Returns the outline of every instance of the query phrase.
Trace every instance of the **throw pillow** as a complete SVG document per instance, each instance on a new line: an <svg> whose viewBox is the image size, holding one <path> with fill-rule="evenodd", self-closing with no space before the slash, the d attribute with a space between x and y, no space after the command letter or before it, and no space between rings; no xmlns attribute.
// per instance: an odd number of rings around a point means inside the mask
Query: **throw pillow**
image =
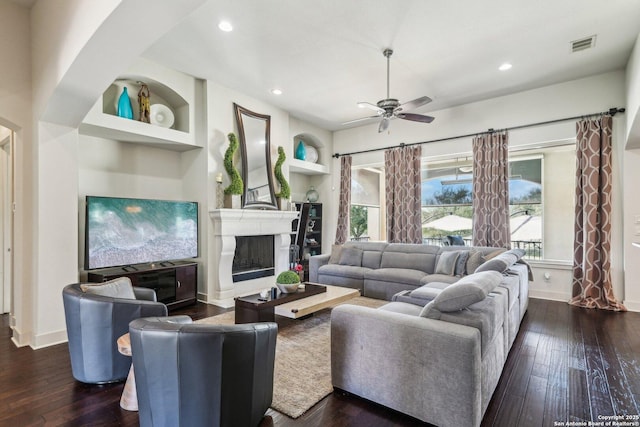
<svg viewBox="0 0 640 427"><path fill-rule="evenodd" d="M461 279L452 285L447 287L440 292L432 302L434 306L425 312L425 317L427 317L429 311L435 309L441 312L450 312L459 311L486 298L489 293L498 285L502 279L502 275L494 270L472 274Z"/></svg>
<svg viewBox="0 0 640 427"><path fill-rule="evenodd" d="M331 254L328 263L331 264L338 264L339 262L342 249L342 245L333 244L332 247Z"/></svg>
<svg viewBox="0 0 640 427"><path fill-rule="evenodd" d="M468 258L466 265L466 274L473 274L479 266L485 262L485 258L481 251L474 250L470 250Z"/></svg>
<svg viewBox="0 0 640 427"><path fill-rule="evenodd" d="M363 252L361 249L353 247L343 247L340 256L338 264L342 265L357 266L361 266L362 262L362 258Z"/></svg>
<svg viewBox="0 0 640 427"><path fill-rule="evenodd" d="M435 271L435 274L443 274L453 276L455 271L456 263L459 256L459 251L444 251L439 255Z"/></svg>
<svg viewBox="0 0 640 427"><path fill-rule="evenodd" d="M116 298L129 299L136 299L130 279L127 277L121 277L106 282L91 284L89 283L80 285L82 291L86 293Z"/></svg>
<svg viewBox="0 0 640 427"><path fill-rule="evenodd" d="M497 248L497 249L493 251L487 252L483 255L486 261L487 260L491 259L506 251L502 248Z"/></svg>
<svg viewBox="0 0 640 427"><path fill-rule="evenodd" d="M465 250L463 251L458 251L459 253L454 272L455 276L460 277L466 275L466 266L469 256L469 251Z"/></svg>

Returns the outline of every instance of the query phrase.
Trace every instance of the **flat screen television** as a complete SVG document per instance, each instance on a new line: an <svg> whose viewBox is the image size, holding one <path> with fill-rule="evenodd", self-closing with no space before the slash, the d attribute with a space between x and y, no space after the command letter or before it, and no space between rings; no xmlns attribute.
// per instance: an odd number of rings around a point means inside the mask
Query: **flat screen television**
<svg viewBox="0 0 640 427"><path fill-rule="evenodd" d="M85 270L188 259L198 257L198 202L193 202L90 196L86 196L85 237Z"/></svg>

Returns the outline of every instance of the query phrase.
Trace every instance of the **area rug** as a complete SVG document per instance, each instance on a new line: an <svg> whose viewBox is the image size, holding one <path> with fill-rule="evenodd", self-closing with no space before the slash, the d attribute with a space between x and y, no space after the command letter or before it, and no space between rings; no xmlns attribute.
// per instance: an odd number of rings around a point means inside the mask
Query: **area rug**
<svg viewBox="0 0 640 427"><path fill-rule="evenodd" d="M332 391L330 364L330 309L324 309L305 319L297 320L276 316L278 327L274 373L274 393L271 407L275 410L295 419L302 415ZM226 324L234 324L234 311L199 320L198 323ZM342 303L373 307L378 307L386 303L385 301L362 297L357 297Z"/></svg>

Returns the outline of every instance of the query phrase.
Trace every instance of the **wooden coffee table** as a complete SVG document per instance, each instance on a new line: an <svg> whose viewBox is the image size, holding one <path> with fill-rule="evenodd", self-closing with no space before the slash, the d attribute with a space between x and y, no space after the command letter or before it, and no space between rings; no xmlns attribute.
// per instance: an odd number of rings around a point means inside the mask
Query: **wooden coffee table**
<svg viewBox="0 0 640 427"><path fill-rule="evenodd" d="M235 298L235 323L271 322L275 321L275 314L295 319L310 315L322 309L358 296L360 292L356 289L337 286L324 285L311 283L306 283L304 291L300 290L295 293L280 293L275 299L267 298L263 301L259 294Z"/></svg>

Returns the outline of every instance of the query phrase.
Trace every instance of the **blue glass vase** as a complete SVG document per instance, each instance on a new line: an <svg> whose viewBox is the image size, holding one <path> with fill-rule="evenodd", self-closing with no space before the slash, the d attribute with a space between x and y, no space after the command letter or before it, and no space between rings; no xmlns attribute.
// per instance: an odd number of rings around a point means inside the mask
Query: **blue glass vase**
<svg viewBox="0 0 640 427"><path fill-rule="evenodd" d="M301 160L306 160L306 148L304 145L303 141L299 141L299 143L296 149L295 154L295 158Z"/></svg>
<svg viewBox="0 0 640 427"><path fill-rule="evenodd" d="M117 115L124 118L133 119L133 110L130 98L129 99L128 91L125 86L122 93L119 98L118 102Z"/></svg>

